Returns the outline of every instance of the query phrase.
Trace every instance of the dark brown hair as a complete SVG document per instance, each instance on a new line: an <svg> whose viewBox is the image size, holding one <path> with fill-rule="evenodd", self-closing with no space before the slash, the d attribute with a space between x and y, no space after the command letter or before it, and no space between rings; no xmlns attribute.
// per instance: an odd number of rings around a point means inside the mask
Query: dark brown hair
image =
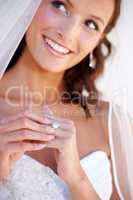
<svg viewBox="0 0 133 200"><path fill-rule="evenodd" d="M111 54L112 46L110 42L107 38L107 34L114 28L117 22L117 20L120 14L121 0L115 0L115 7L114 12L110 20L110 21L105 30L105 35L94 50L93 52L93 56L95 61L95 68L93 68L89 67L90 63L90 55L89 55L78 64L75 66L65 71L64 76L64 84L65 92L69 93L69 101L64 95L62 99L63 99L64 103L71 103L71 102L75 103L79 103L85 111L86 117L91 117L90 111L88 105L91 104L97 104L97 103L99 99L100 91L98 91L95 85L95 80L103 73L104 69L104 64L107 57ZM20 57L26 44L25 41L25 35L20 43L20 44L10 62L6 70L7 71L12 68L12 66L16 64L16 63ZM83 88L87 90L89 95L88 97L83 95L82 94ZM102 50L103 46L106 47L108 53L105 55Z"/></svg>

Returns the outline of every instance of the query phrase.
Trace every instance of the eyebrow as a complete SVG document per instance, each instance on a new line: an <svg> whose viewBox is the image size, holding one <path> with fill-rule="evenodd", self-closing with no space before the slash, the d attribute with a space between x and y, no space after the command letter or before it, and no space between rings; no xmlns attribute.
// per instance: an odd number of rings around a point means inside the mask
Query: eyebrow
<svg viewBox="0 0 133 200"><path fill-rule="evenodd" d="M97 16L93 15L90 16L93 18L94 18L99 21L104 25L105 25L105 23L103 19ZM72 7L73 7L73 5L71 1L70 0L66 0L68 4Z"/></svg>
<svg viewBox="0 0 133 200"><path fill-rule="evenodd" d="M72 7L73 7L73 5L71 1L70 0L66 0L68 4Z"/></svg>

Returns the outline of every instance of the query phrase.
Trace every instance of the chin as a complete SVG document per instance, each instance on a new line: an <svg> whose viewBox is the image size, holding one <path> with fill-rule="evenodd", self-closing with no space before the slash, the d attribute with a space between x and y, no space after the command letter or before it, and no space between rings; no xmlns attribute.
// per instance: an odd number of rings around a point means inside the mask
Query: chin
<svg viewBox="0 0 133 200"><path fill-rule="evenodd" d="M40 66L43 71L51 73L59 73L64 71L67 69L60 67L59 69L59 65L57 68L57 66L53 66L49 65L49 67L45 65L47 64L41 64Z"/></svg>

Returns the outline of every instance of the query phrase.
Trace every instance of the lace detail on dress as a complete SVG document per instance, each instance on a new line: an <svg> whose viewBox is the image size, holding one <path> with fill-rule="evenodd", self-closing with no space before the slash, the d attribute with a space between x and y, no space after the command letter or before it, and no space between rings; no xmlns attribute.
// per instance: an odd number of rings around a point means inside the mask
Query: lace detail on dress
<svg viewBox="0 0 133 200"><path fill-rule="evenodd" d="M21 159L17 161L11 174L6 183L0 185L0 200L71 200L71 196L67 186L63 180L53 172L53 170L48 167L41 164L37 161L26 155L24 155ZM95 151L97 152L92 153L85 157L81 160L81 164L92 185L99 196L101 200L109 200L111 196L112 190L112 179L110 169L110 164L107 156L105 152L99 151Z"/></svg>
<svg viewBox="0 0 133 200"><path fill-rule="evenodd" d="M68 189L66 185L50 168L43 165L28 156L24 155L21 159L17 161L15 167L12 172L6 183L0 185L0 200L71 200L70 195Z"/></svg>

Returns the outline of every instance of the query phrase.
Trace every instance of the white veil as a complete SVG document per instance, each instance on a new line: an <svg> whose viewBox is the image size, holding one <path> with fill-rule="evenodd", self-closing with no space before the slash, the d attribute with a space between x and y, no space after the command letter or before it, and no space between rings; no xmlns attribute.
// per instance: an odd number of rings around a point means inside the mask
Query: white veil
<svg viewBox="0 0 133 200"><path fill-rule="evenodd" d="M129 82L129 78L125 77L125 73L131 75L132 69L131 71L132 66L127 65L123 59L123 57L128 59L128 54L124 47L128 48L129 37L131 37L130 28L133 27L133 21L131 21L132 17L130 16L131 10L129 9L133 8L133 4L132 0L123 0L122 13L121 17L119 21L118 26L110 36L113 38L114 46L117 46L116 50L115 55L113 55L109 62L110 68L106 67L105 73L101 80L98 83L98 87L103 86L103 90L104 96L102 97L110 102L109 115L108 122L111 151L114 173L116 187L122 200L129 200L133 199L133 174L132 170L133 164L133 155L132 157L133 149L133 122L132 111L129 115L128 113L133 107L131 101L133 102L133 93L131 88L132 78ZM0 28L0 49L0 79L1 79L10 61L22 38L33 18L42 0L13 0L13 2L10 0L0 0ZM127 22L129 23L130 20L130 27L127 27ZM129 54L131 51L129 48ZM127 93L123 93L124 90ZM126 72L126 68L128 69Z"/></svg>
<svg viewBox="0 0 133 200"><path fill-rule="evenodd" d="M41 2L41 0L12 0L14 1L8 0L0 0L0 80L3 75L13 55L25 33L35 14L37 9L39 6Z"/></svg>
<svg viewBox="0 0 133 200"><path fill-rule="evenodd" d="M102 99L106 100L110 102L109 109L108 125L109 135L109 139L111 150L111 155L113 164L113 168L115 183L118 192L121 200L132 200L133 198L133 154L132 156L133 150L133 92L132 88L133 82L133 77L132 79L133 71L133 61L132 57L133 47L133 41L132 37L133 33L133 19L132 21L133 13L133 0L123 0L122 2L121 15L119 19L118 24L114 30L108 36L112 43L114 47L114 51L112 55L108 60L106 66L104 75L97 81L97 86L103 93Z"/></svg>

